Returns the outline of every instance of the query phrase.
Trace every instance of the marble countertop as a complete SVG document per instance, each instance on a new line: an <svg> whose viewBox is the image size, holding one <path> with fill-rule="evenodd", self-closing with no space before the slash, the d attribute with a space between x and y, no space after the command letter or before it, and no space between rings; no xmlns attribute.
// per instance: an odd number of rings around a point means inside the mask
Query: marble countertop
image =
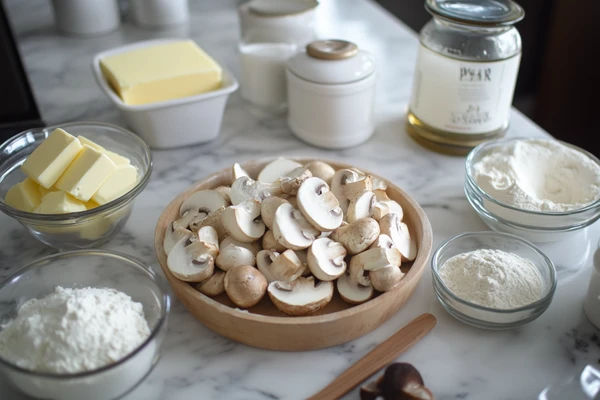
<svg viewBox="0 0 600 400"><path fill-rule="evenodd" d="M184 399L301 399L311 395L413 318L426 311L435 314L439 323L428 336L398 359L417 366L437 399L534 399L546 385L575 372L588 363L600 363L599 335L583 314L582 305L590 274L589 251L598 242L598 226L591 227L576 247L560 247L551 254L559 271L559 283L553 303L542 317L519 329L497 332L478 330L458 322L443 310L433 293L430 273L426 272L409 302L383 326L355 341L329 349L297 353L265 351L232 342L212 332L193 318L175 299L162 359L148 378L125 398L129 400ZM327 151L308 146L291 136L284 118L260 119L246 111L237 92L230 97L219 138L210 143L178 150L154 151L154 175L144 192L137 198L132 216L122 232L102 248L125 252L143 258L160 273L153 250L153 231L159 215L171 199L193 182L236 161L279 155L319 157L349 162L390 179L414 197L426 211L434 230L434 247L457 233L487 229L467 202L463 190L464 158L446 156L430 152L414 143L404 132L404 115L410 91L418 41L415 33L373 2L358 0L322 0L317 13L319 37L347 38L375 55L380 71L376 103L377 127L375 135L364 145L341 151ZM94 53L134 41L162 37L191 37L239 78L236 43L239 33L234 1L190 1L192 15L188 26L161 32L144 30L124 21L119 31L89 39L66 37L56 33L48 0L4 0L44 120L49 124L80 120L94 120L126 125L118 112L96 86L89 66ZM14 220L0 214L0 279L30 261L54 251L32 239ZM509 136L543 136L548 134L514 109ZM3 385L0 389L1 399L21 399ZM358 399L356 389L345 398Z"/></svg>

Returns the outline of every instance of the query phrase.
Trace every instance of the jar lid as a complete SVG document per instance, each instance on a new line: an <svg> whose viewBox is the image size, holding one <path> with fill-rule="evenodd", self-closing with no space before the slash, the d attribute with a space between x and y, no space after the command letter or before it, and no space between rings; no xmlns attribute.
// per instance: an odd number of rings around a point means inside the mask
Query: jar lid
<svg viewBox="0 0 600 400"><path fill-rule="evenodd" d="M253 0L248 3L248 10L253 14L265 17L279 17L300 14L313 9L317 7L319 4L317 0L289 0L285 1L277 0Z"/></svg>
<svg viewBox="0 0 600 400"><path fill-rule="evenodd" d="M425 7L432 15L454 22L490 27L510 25L516 23L524 18L525 13L522 7L512 0L426 0Z"/></svg>
<svg viewBox="0 0 600 400"><path fill-rule="evenodd" d="M374 72L375 68L373 57L369 53L359 50L358 46L351 42L340 40L319 40L311 43L306 46L306 52L302 52L297 54L289 60L287 65L289 70L300 78L316 83L331 84L340 84L349 83L361 80L370 75Z"/></svg>

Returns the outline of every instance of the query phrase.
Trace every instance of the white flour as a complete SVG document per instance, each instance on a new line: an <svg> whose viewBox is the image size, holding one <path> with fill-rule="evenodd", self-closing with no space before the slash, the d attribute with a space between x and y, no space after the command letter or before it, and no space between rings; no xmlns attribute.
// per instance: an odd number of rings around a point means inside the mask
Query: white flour
<svg viewBox="0 0 600 400"><path fill-rule="evenodd" d="M57 287L53 293L41 299L31 299L21 306L15 319L6 324L0 332L0 356L23 368L40 372L73 373L96 369L119 360L136 348L149 336L150 332L147 322L144 316L142 304L132 301L128 295L113 289L95 288L72 289Z"/></svg>
<svg viewBox="0 0 600 400"><path fill-rule="evenodd" d="M497 250L482 249L457 255L447 260L439 270L439 275L447 287L459 298L485 307L499 309L514 309L534 302L540 299L542 295L542 279L538 270L532 262L515 254Z"/></svg>
<svg viewBox="0 0 600 400"><path fill-rule="evenodd" d="M473 165L474 178L479 187L490 196L503 203L519 208L534 211L558 212L577 209L600 199L600 167L587 156L554 140L540 139L528 139L515 142L498 151L487 155Z"/></svg>

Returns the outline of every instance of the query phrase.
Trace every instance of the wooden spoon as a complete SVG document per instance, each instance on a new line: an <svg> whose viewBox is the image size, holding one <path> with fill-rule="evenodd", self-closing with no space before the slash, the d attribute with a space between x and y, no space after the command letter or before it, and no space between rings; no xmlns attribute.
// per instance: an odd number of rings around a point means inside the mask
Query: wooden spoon
<svg viewBox="0 0 600 400"><path fill-rule="evenodd" d="M415 344L434 328L437 319L431 314L425 313L415 319L398 331L385 341L376 347L357 362L345 371L321 391L312 396L307 400L325 400L338 399L366 379L396 359L398 355L408 349Z"/></svg>

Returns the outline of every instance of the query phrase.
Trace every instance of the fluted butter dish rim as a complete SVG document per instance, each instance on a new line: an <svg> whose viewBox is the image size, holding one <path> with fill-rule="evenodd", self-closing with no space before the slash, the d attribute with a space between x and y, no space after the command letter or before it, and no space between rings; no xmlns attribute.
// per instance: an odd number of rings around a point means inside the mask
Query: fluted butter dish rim
<svg viewBox="0 0 600 400"><path fill-rule="evenodd" d="M98 53L93 57L92 64L92 71L97 84L113 103L115 103L120 109L128 111L146 111L186 104L231 94L237 90L239 85L235 78L224 66L220 64L223 76L223 84L221 88L196 95L138 105L130 105L125 103L109 84L100 67L100 61L106 57L122 53L153 46L184 41L187 39L174 38L170 39L159 39L140 41L118 47ZM206 53L212 57L207 51Z"/></svg>

